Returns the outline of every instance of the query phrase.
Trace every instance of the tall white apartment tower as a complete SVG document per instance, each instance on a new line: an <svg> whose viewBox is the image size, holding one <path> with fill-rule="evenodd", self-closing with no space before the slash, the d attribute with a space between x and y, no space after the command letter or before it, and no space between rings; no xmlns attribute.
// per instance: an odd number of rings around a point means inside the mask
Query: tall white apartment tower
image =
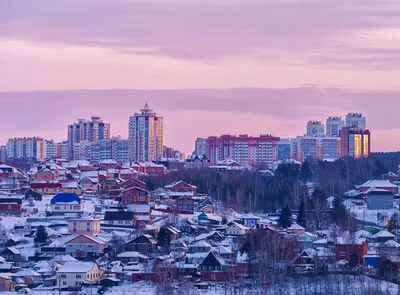
<svg viewBox="0 0 400 295"><path fill-rule="evenodd" d="M362 113L348 113L346 116L346 127L366 129L366 119L367 118L363 117Z"/></svg>
<svg viewBox="0 0 400 295"><path fill-rule="evenodd" d="M326 135L332 137L339 137L339 132L344 126L345 125L344 122L341 117L328 117L326 123Z"/></svg>
<svg viewBox="0 0 400 295"><path fill-rule="evenodd" d="M130 155L130 159L140 162L158 160L162 157L163 139L163 118L156 115L154 111L148 107L147 102L143 109L140 110L140 113L135 113L134 116L130 117L129 124L129 133Z"/></svg>
<svg viewBox="0 0 400 295"><path fill-rule="evenodd" d="M322 121L309 121L307 124L307 136L311 136L318 137L324 136L324 132L325 130L324 125L320 122Z"/></svg>

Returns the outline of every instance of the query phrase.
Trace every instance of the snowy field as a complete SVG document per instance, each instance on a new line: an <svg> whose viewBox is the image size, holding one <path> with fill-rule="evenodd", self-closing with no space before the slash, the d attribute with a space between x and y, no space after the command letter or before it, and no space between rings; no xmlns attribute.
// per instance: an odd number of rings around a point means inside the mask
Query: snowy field
<svg viewBox="0 0 400 295"><path fill-rule="evenodd" d="M331 275L326 277L322 277L298 279L292 279L279 286L275 286L265 289L239 289L235 291L231 285L224 286L223 284L211 287L209 290L199 290L187 288L177 288L174 294L191 295L232 295L236 294L249 295L254 295L258 294L267 295L320 295L361 295L359 294L393 295L398 294L398 285L377 280L364 276L355 277L351 276L335 275ZM141 282L130 285L126 285L113 288L107 291L104 295L126 295L130 294L135 295L162 295L163 293L157 292L156 287L153 285Z"/></svg>

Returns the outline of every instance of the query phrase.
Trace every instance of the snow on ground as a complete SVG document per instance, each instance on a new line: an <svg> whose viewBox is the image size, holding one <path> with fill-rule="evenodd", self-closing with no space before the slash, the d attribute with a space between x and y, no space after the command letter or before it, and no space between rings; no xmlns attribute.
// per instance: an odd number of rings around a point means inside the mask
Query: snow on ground
<svg viewBox="0 0 400 295"><path fill-rule="evenodd" d="M179 288L175 294L198 295L214 295L235 294L254 295L252 294L279 295L284 294L291 295L295 295L299 294L304 295L324 294L337 295L381 294L390 295L398 294L398 285L374 279L364 276L355 277L347 275L331 275L325 276L297 279L291 279L279 286L274 286L268 289L259 289L257 290L248 288L234 291L233 286L229 284L225 285L221 284L210 286L208 290L198 290L194 288L185 289ZM143 294L148 295L156 295L157 291L156 286L152 284L144 282L133 283L109 289L104 295L139 295Z"/></svg>
<svg viewBox="0 0 400 295"><path fill-rule="evenodd" d="M355 214L357 220L364 221L375 224L379 226L385 227L389 218L396 212L397 213L399 209L381 210L371 210L367 209L366 204L363 200L348 199L344 201L344 205L347 207L350 212ZM387 216L386 218L382 218L378 220L378 212L382 216ZM364 205L356 205L361 202Z"/></svg>

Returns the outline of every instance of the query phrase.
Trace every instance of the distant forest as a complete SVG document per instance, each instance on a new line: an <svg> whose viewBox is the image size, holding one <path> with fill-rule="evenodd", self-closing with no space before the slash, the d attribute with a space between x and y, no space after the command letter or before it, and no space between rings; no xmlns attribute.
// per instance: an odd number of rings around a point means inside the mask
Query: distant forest
<svg viewBox="0 0 400 295"><path fill-rule="evenodd" d="M310 159L304 162L301 168L291 164L282 164L278 167L273 176L262 174L258 172L245 170L240 173L226 173L222 174L209 169L191 170L183 170L156 177L144 177L148 189L152 190L172 182L182 180L197 186L198 192L208 194L215 199L225 202L229 206L255 212L271 212L284 207L287 203L291 209L297 209L302 201L306 199L308 192L306 184L310 182L314 183L315 189L327 196L340 197L344 193L354 188L355 185L361 184L370 179L378 178L390 171L397 173L400 162L400 152L391 153L373 153L367 158L356 159L352 158L339 159L332 162L314 160Z"/></svg>

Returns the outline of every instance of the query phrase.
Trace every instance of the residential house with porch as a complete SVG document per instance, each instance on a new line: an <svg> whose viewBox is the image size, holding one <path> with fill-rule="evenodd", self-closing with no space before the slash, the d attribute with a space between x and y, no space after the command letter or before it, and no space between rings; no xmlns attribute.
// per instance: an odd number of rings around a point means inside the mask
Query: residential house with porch
<svg viewBox="0 0 400 295"><path fill-rule="evenodd" d="M201 263L199 266L200 276L202 282L221 282L234 281L236 278L236 268L234 264L230 264L217 253L215 252L210 252L207 256Z"/></svg>

